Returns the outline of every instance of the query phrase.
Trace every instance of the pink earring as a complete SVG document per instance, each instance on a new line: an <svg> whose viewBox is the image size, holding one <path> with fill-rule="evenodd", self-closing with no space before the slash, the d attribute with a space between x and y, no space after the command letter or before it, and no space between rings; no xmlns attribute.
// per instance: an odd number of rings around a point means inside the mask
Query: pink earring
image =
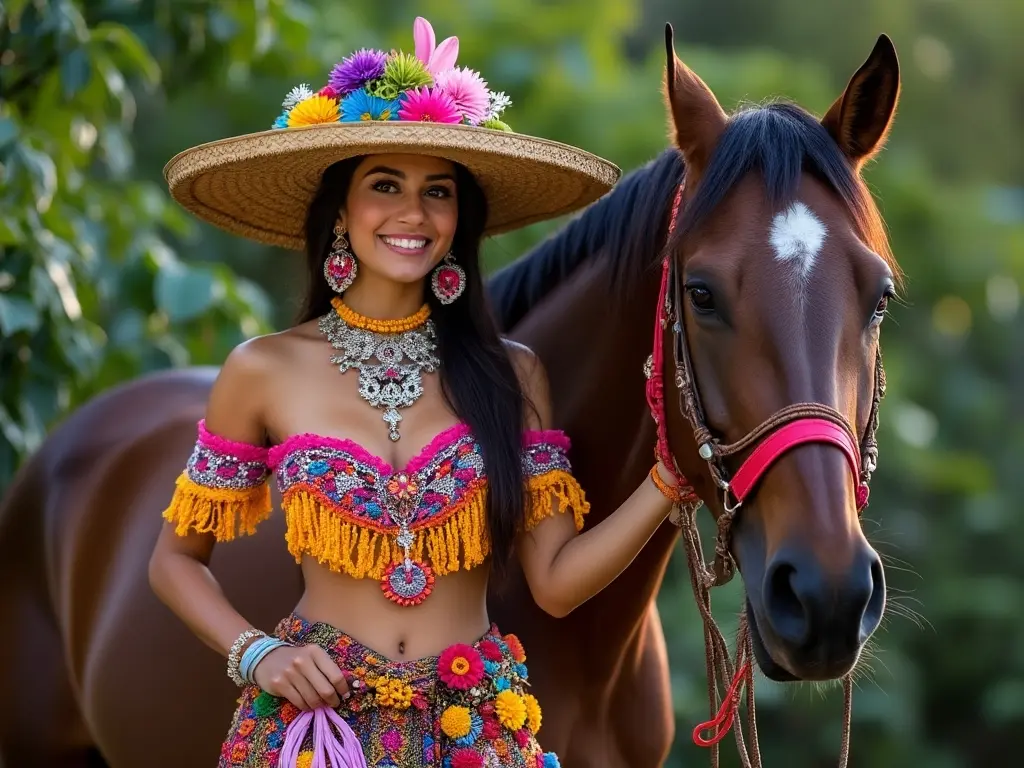
<svg viewBox="0 0 1024 768"><path fill-rule="evenodd" d="M354 255L349 248L349 244L345 236L346 230L339 222L334 229L335 239L324 265L324 278L333 291L339 294L344 293L353 283L357 274L357 262Z"/></svg>
<svg viewBox="0 0 1024 768"><path fill-rule="evenodd" d="M432 275L432 288L435 295L442 304L447 305L455 301L464 292L466 283L466 273L454 260L453 254L449 251L442 262L436 267Z"/></svg>

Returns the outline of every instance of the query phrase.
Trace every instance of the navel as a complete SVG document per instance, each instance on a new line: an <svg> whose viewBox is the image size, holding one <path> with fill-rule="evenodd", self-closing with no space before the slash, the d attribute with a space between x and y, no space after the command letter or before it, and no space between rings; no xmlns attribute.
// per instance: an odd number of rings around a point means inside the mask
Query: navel
<svg viewBox="0 0 1024 768"><path fill-rule="evenodd" d="M404 655L405 651L405 645L404 641L400 641L398 644L398 651L399 655Z"/></svg>

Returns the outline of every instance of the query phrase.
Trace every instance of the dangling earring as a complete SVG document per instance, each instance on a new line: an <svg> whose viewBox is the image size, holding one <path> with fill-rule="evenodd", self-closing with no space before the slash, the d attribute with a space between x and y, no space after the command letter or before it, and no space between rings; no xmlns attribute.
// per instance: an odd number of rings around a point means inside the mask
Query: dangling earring
<svg viewBox="0 0 1024 768"><path fill-rule="evenodd" d="M349 248L349 244L345 236L346 230L339 222L334 229L335 239L324 265L324 278L333 291L339 294L344 293L353 283L357 274L357 262L354 255Z"/></svg>
<svg viewBox="0 0 1024 768"><path fill-rule="evenodd" d="M466 281L466 273L455 261L450 250L442 262L436 267L432 275L432 288L435 295L442 304L447 305L459 298L465 289Z"/></svg>

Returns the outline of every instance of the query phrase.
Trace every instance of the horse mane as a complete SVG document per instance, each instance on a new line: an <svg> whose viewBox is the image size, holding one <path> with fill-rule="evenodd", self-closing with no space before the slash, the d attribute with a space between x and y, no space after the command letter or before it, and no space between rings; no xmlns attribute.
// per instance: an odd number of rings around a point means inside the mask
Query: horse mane
<svg viewBox="0 0 1024 768"><path fill-rule="evenodd" d="M890 247L881 215L865 183L853 169L835 141L815 117L798 105L783 101L777 101L742 109L731 116L697 188L682 214L668 248L678 251L682 240L702 226L742 178L752 171L760 172L769 204L777 211L791 204L797 195L801 176L806 171L833 191L849 209L853 223L861 238L887 263L898 281L899 269Z"/></svg>
<svg viewBox="0 0 1024 768"><path fill-rule="evenodd" d="M683 176L683 160L677 149L668 149L643 166L629 173L607 194L526 254L493 274L488 281L491 303L500 327L504 330L512 328L534 307L563 282L580 266L593 258L610 259L612 277L624 277L642 273L655 264L664 244L662 239L673 194ZM656 221L663 226L651 226Z"/></svg>
<svg viewBox="0 0 1024 768"><path fill-rule="evenodd" d="M782 100L741 109L730 117L693 197L683 210L668 248L677 253L682 239L701 227L745 175L756 170L761 175L769 204L779 211L795 199L803 172L808 172L832 190L847 206L859 235L889 266L898 282L901 273L891 250L880 213L868 189L819 120L799 106ZM685 172L681 156L674 147L628 175L611 191L563 228L490 278L489 290L495 314L503 331L511 328L581 265L593 258L609 259L617 297L628 295L664 252L663 236L670 203Z"/></svg>

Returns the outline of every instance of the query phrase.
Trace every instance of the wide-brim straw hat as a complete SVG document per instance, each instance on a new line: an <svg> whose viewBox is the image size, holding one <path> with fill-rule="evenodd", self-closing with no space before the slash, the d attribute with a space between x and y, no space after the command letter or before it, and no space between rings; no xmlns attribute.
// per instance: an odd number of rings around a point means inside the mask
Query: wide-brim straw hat
<svg viewBox="0 0 1024 768"><path fill-rule="evenodd" d="M206 143L179 153L167 163L164 173L173 198L199 218L235 234L265 243L303 251L305 218L324 171L334 163L355 156L389 153L433 155L462 165L472 173L489 201L486 234L493 235L573 212L602 197L617 181L621 171L613 164L593 154L565 144L526 135L468 125L390 121L327 123L254 133Z"/></svg>
<svg viewBox="0 0 1024 768"><path fill-rule="evenodd" d="M268 244L304 250L306 215L327 167L351 157L384 153L430 155L461 164L473 174L486 196L489 210L484 234L493 235L573 212L597 200L617 182L621 172L613 163L570 145L513 132L500 116L510 102L505 94L493 91L477 71L454 66L458 55L458 39L452 36L436 46L433 29L424 18L414 22L415 54L362 49L335 65L324 87L315 92L305 85L293 89L284 101L284 110L270 130L209 142L179 153L166 164L164 174L174 199L197 217L233 233Z"/></svg>

